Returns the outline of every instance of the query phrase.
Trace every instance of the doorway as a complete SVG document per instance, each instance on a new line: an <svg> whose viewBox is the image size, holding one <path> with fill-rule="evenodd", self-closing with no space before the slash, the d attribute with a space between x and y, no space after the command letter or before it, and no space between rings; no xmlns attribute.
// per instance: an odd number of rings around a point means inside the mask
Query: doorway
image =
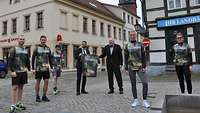
<svg viewBox="0 0 200 113"><path fill-rule="evenodd" d="M173 55L171 51L172 51L172 48L173 46L176 42L176 34L179 32L183 33L183 35L185 39L184 41L187 43L187 27L181 26L182 27L177 27L169 28L165 29L165 34L166 48L166 53L167 65L172 65L173 63L174 56Z"/></svg>
<svg viewBox="0 0 200 113"><path fill-rule="evenodd" d="M196 59L196 63L200 64L200 48L199 43L200 45L200 24L196 24L198 25L194 25L193 29L194 33L194 39L195 47Z"/></svg>

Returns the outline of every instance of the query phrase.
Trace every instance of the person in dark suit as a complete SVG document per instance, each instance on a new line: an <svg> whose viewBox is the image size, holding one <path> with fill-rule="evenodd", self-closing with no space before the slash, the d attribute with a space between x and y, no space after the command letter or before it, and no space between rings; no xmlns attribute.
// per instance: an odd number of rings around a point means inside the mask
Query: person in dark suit
<svg viewBox="0 0 200 113"><path fill-rule="evenodd" d="M77 90L76 94L77 96L81 94L82 93L83 94L88 94L88 91L87 93L85 89L86 81L86 76L84 76L83 69L83 59L85 55L90 54L90 53L87 47L87 43L86 41L82 41L82 46L77 50L75 54L75 58L77 61L76 65L77 71L77 88L76 92ZM82 80L82 87L81 92L80 94L80 90L81 78Z"/></svg>
<svg viewBox="0 0 200 113"><path fill-rule="evenodd" d="M119 89L119 93L122 94L123 94L123 85L121 73L120 68L123 64L122 50L120 46L120 45L114 43L114 40L111 38L109 38L109 44L105 46L103 50L102 51L102 55L99 56L99 58L103 58L106 57L106 63L108 75L108 80L110 92L109 90L108 94L110 94L114 93L114 89L113 85L114 85L113 79L113 75L114 73L118 84Z"/></svg>

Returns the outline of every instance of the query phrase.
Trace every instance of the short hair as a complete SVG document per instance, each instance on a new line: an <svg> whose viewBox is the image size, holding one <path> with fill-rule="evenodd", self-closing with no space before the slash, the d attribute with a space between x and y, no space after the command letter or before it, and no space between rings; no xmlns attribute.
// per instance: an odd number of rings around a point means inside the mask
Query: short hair
<svg viewBox="0 0 200 113"><path fill-rule="evenodd" d="M181 35L183 38L183 33L181 32L177 32L176 37Z"/></svg>
<svg viewBox="0 0 200 113"><path fill-rule="evenodd" d="M87 41L82 41L82 43L86 43L87 45Z"/></svg>
<svg viewBox="0 0 200 113"><path fill-rule="evenodd" d="M41 37L40 35L40 40L43 38L47 39L48 38L44 35L42 35Z"/></svg>

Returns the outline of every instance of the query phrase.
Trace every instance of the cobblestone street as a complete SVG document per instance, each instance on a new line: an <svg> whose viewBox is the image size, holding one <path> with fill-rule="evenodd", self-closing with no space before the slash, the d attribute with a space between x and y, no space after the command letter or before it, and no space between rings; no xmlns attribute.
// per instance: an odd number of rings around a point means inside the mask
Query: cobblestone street
<svg viewBox="0 0 200 113"><path fill-rule="evenodd" d="M124 89L124 94L120 96L116 82L115 83L115 93L110 95L107 94L108 89L107 76L106 72L99 72L98 77L94 78L88 78L86 87L89 94L87 95L82 94L79 96L75 96L76 86L76 77L75 73L68 72L67 74L66 71L60 79L60 86L59 88L61 92L57 96L53 95L52 90L52 79L50 83L48 95L52 102L44 103L45 102L40 103L36 103L35 100L34 86L35 80L31 77L29 80L29 84L25 85L24 97L23 101L27 107L27 111L18 111L21 113L154 113L152 110L144 108L140 106L136 108L131 108L131 103L133 99L131 94L129 78L127 75L123 75ZM160 107L163 100L165 94L179 94L179 89L178 85L176 81L151 81L149 84L149 99L152 105L152 108ZM10 105L10 79L0 79L0 113L7 113ZM194 90L193 89L194 94L200 94L199 82L193 82ZM141 85L139 82L138 87L138 94L141 98Z"/></svg>

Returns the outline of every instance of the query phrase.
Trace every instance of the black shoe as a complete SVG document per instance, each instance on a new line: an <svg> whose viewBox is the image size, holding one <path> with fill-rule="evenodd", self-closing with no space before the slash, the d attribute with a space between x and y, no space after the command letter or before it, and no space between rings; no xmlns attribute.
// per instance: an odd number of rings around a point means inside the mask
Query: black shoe
<svg viewBox="0 0 200 113"><path fill-rule="evenodd" d="M76 95L79 96L80 94L80 92L77 92Z"/></svg>
<svg viewBox="0 0 200 113"><path fill-rule="evenodd" d="M85 91L81 91L82 94L87 94L89 93Z"/></svg>
<svg viewBox="0 0 200 113"><path fill-rule="evenodd" d="M113 94L115 92L111 90L107 93L109 94Z"/></svg>
<svg viewBox="0 0 200 113"><path fill-rule="evenodd" d="M123 94L123 91L119 91L119 94Z"/></svg>
<svg viewBox="0 0 200 113"><path fill-rule="evenodd" d="M48 96L43 96L42 99L42 101L47 102L51 101L46 97Z"/></svg>
<svg viewBox="0 0 200 113"><path fill-rule="evenodd" d="M36 102L41 102L40 96L36 96Z"/></svg>

